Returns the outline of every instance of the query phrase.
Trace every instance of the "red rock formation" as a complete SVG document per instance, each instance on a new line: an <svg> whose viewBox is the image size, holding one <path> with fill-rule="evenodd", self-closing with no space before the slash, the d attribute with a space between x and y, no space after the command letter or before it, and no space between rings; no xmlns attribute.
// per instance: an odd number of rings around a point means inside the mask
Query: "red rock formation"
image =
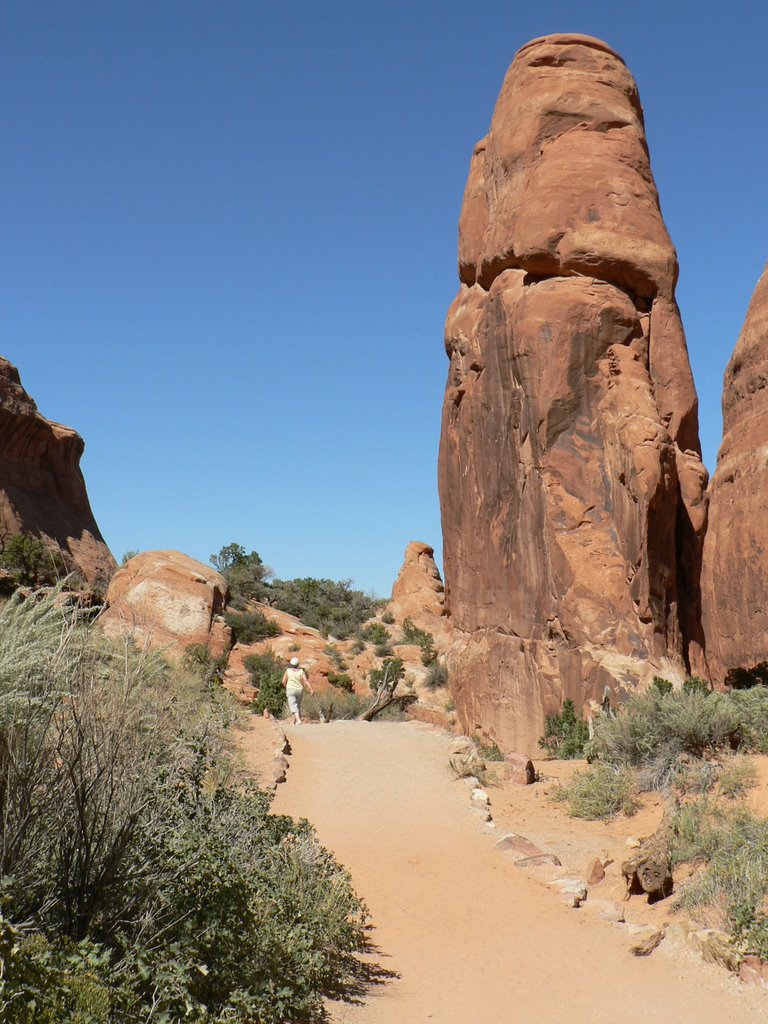
<svg viewBox="0 0 768 1024"><path fill-rule="evenodd" d="M114 570L115 562L101 535L92 513L79 463L84 449L83 439L72 429L45 419L21 385L18 370L8 361L0 357L0 519L4 533L13 534L23 533L41 538L50 546L69 554L80 571L89 582L108 578Z"/></svg>
<svg viewBox="0 0 768 1024"><path fill-rule="evenodd" d="M505 79L487 138L475 146L460 222L459 258L460 290L447 316L446 345L450 366L444 406L439 466L447 609L458 632L450 667L462 727L491 734L507 749L533 750L546 713L557 710L566 695L578 704L603 697L603 686L629 690L657 671L682 676L689 660L699 668L702 642L698 580L705 511L706 472L700 460L696 397L674 291L677 274L676 255L664 225L650 168L637 87L621 59L601 41L564 34L537 40L520 49Z"/></svg>
<svg viewBox="0 0 768 1024"><path fill-rule="evenodd" d="M430 618L445 615L443 583L435 561L433 548L421 542L415 541L409 543L406 549L403 563L393 587L389 610L398 621L410 616L418 626L425 615Z"/></svg>
<svg viewBox="0 0 768 1024"><path fill-rule="evenodd" d="M749 667L768 659L768 559L766 555L768 472L768 266L757 284L746 319L724 377L723 410L724 435L710 489L709 522L704 550L702 585L708 661L713 677L720 682L730 667Z"/></svg>
<svg viewBox="0 0 768 1024"><path fill-rule="evenodd" d="M100 620L106 634L113 636L130 636L139 643L181 654L189 644L207 644L215 657L223 654L231 646L231 631L222 617L228 593L228 586L223 576L209 566L177 551L143 552L130 560L114 574L106 594L107 609Z"/></svg>

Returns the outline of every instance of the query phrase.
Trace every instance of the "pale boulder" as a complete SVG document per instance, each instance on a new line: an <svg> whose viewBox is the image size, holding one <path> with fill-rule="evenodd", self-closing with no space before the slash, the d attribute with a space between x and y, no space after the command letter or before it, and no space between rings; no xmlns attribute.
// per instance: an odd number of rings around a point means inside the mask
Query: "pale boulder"
<svg viewBox="0 0 768 1024"><path fill-rule="evenodd" d="M223 576L212 568L180 552L168 550L144 552L131 559L114 574L107 591L105 611L100 621L106 634L115 637L131 636L139 645L164 649L179 656L190 644L205 644L215 656L225 653L231 643L231 634L222 617L228 594L228 586Z"/></svg>

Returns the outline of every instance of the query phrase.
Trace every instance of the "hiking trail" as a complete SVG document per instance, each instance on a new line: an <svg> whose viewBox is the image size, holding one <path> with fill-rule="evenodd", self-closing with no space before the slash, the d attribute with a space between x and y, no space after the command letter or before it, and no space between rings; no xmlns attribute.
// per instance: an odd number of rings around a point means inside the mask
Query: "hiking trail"
<svg viewBox="0 0 768 1024"><path fill-rule="evenodd" d="M333 1024L500 1024L528 1020L543 1024L638 1024L650 1021L685 1021L694 1024L764 1024L768 997L717 968L706 965L686 951L663 944L649 957L632 957L625 926L598 921L563 905L555 892L525 874L493 846L497 838L469 809L468 788L453 777L448 765L452 738L419 723L335 723L284 727L292 747L287 783L278 786L272 811L310 819L321 840L350 871L356 889L371 911L373 951L363 959L389 976L358 998L327 1003Z"/></svg>

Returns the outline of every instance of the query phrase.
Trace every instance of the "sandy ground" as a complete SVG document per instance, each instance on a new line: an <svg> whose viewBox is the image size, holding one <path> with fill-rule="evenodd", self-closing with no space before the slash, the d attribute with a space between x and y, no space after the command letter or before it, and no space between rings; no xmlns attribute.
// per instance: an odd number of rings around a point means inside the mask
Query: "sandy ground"
<svg viewBox="0 0 768 1024"><path fill-rule="evenodd" d="M508 1024L512 1022L613 1024L658 1021L692 1024L749 1024L768 1019L768 996L665 942L648 958L630 956L628 927L596 920L584 910L567 909L552 890L523 872L493 844L509 828L543 842L545 818L558 821L567 867L569 819L552 817L552 806L537 785L510 793L489 781L497 829L494 833L469 810L469 789L448 770L450 738L422 724L340 722L319 726L285 727L293 748L287 783L278 787L273 810L311 819L321 839L351 871L355 886L372 912L372 968L388 976L359 999L328 1004L334 1024ZM580 865L594 844L608 849L643 822L615 824L615 837L601 824L572 843L571 860ZM650 833L657 811L651 807L646 822Z"/></svg>

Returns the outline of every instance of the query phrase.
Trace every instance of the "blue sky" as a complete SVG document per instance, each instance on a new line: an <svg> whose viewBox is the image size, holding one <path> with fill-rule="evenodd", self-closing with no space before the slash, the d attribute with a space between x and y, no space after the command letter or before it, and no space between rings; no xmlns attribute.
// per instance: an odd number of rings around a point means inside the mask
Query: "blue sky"
<svg viewBox="0 0 768 1024"><path fill-rule="evenodd" d="M560 30L599 35L622 54L638 82L663 212L682 264L678 292L698 391L704 459L712 472L721 435L721 379L768 252L765 188L768 7L753 3L491 2L261 2L257 0L6 0L0 9L0 129L2 135L0 352L19 366L23 382L45 416L75 427L87 441L83 467L97 521L118 560L125 549L176 548L202 559L232 540L257 551L285 579L299 574L351 579L362 588L388 593L409 539L441 545L435 467L447 363L441 340L445 312L456 290L457 221L472 145L487 129L502 78L517 49L533 37Z"/></svg>

